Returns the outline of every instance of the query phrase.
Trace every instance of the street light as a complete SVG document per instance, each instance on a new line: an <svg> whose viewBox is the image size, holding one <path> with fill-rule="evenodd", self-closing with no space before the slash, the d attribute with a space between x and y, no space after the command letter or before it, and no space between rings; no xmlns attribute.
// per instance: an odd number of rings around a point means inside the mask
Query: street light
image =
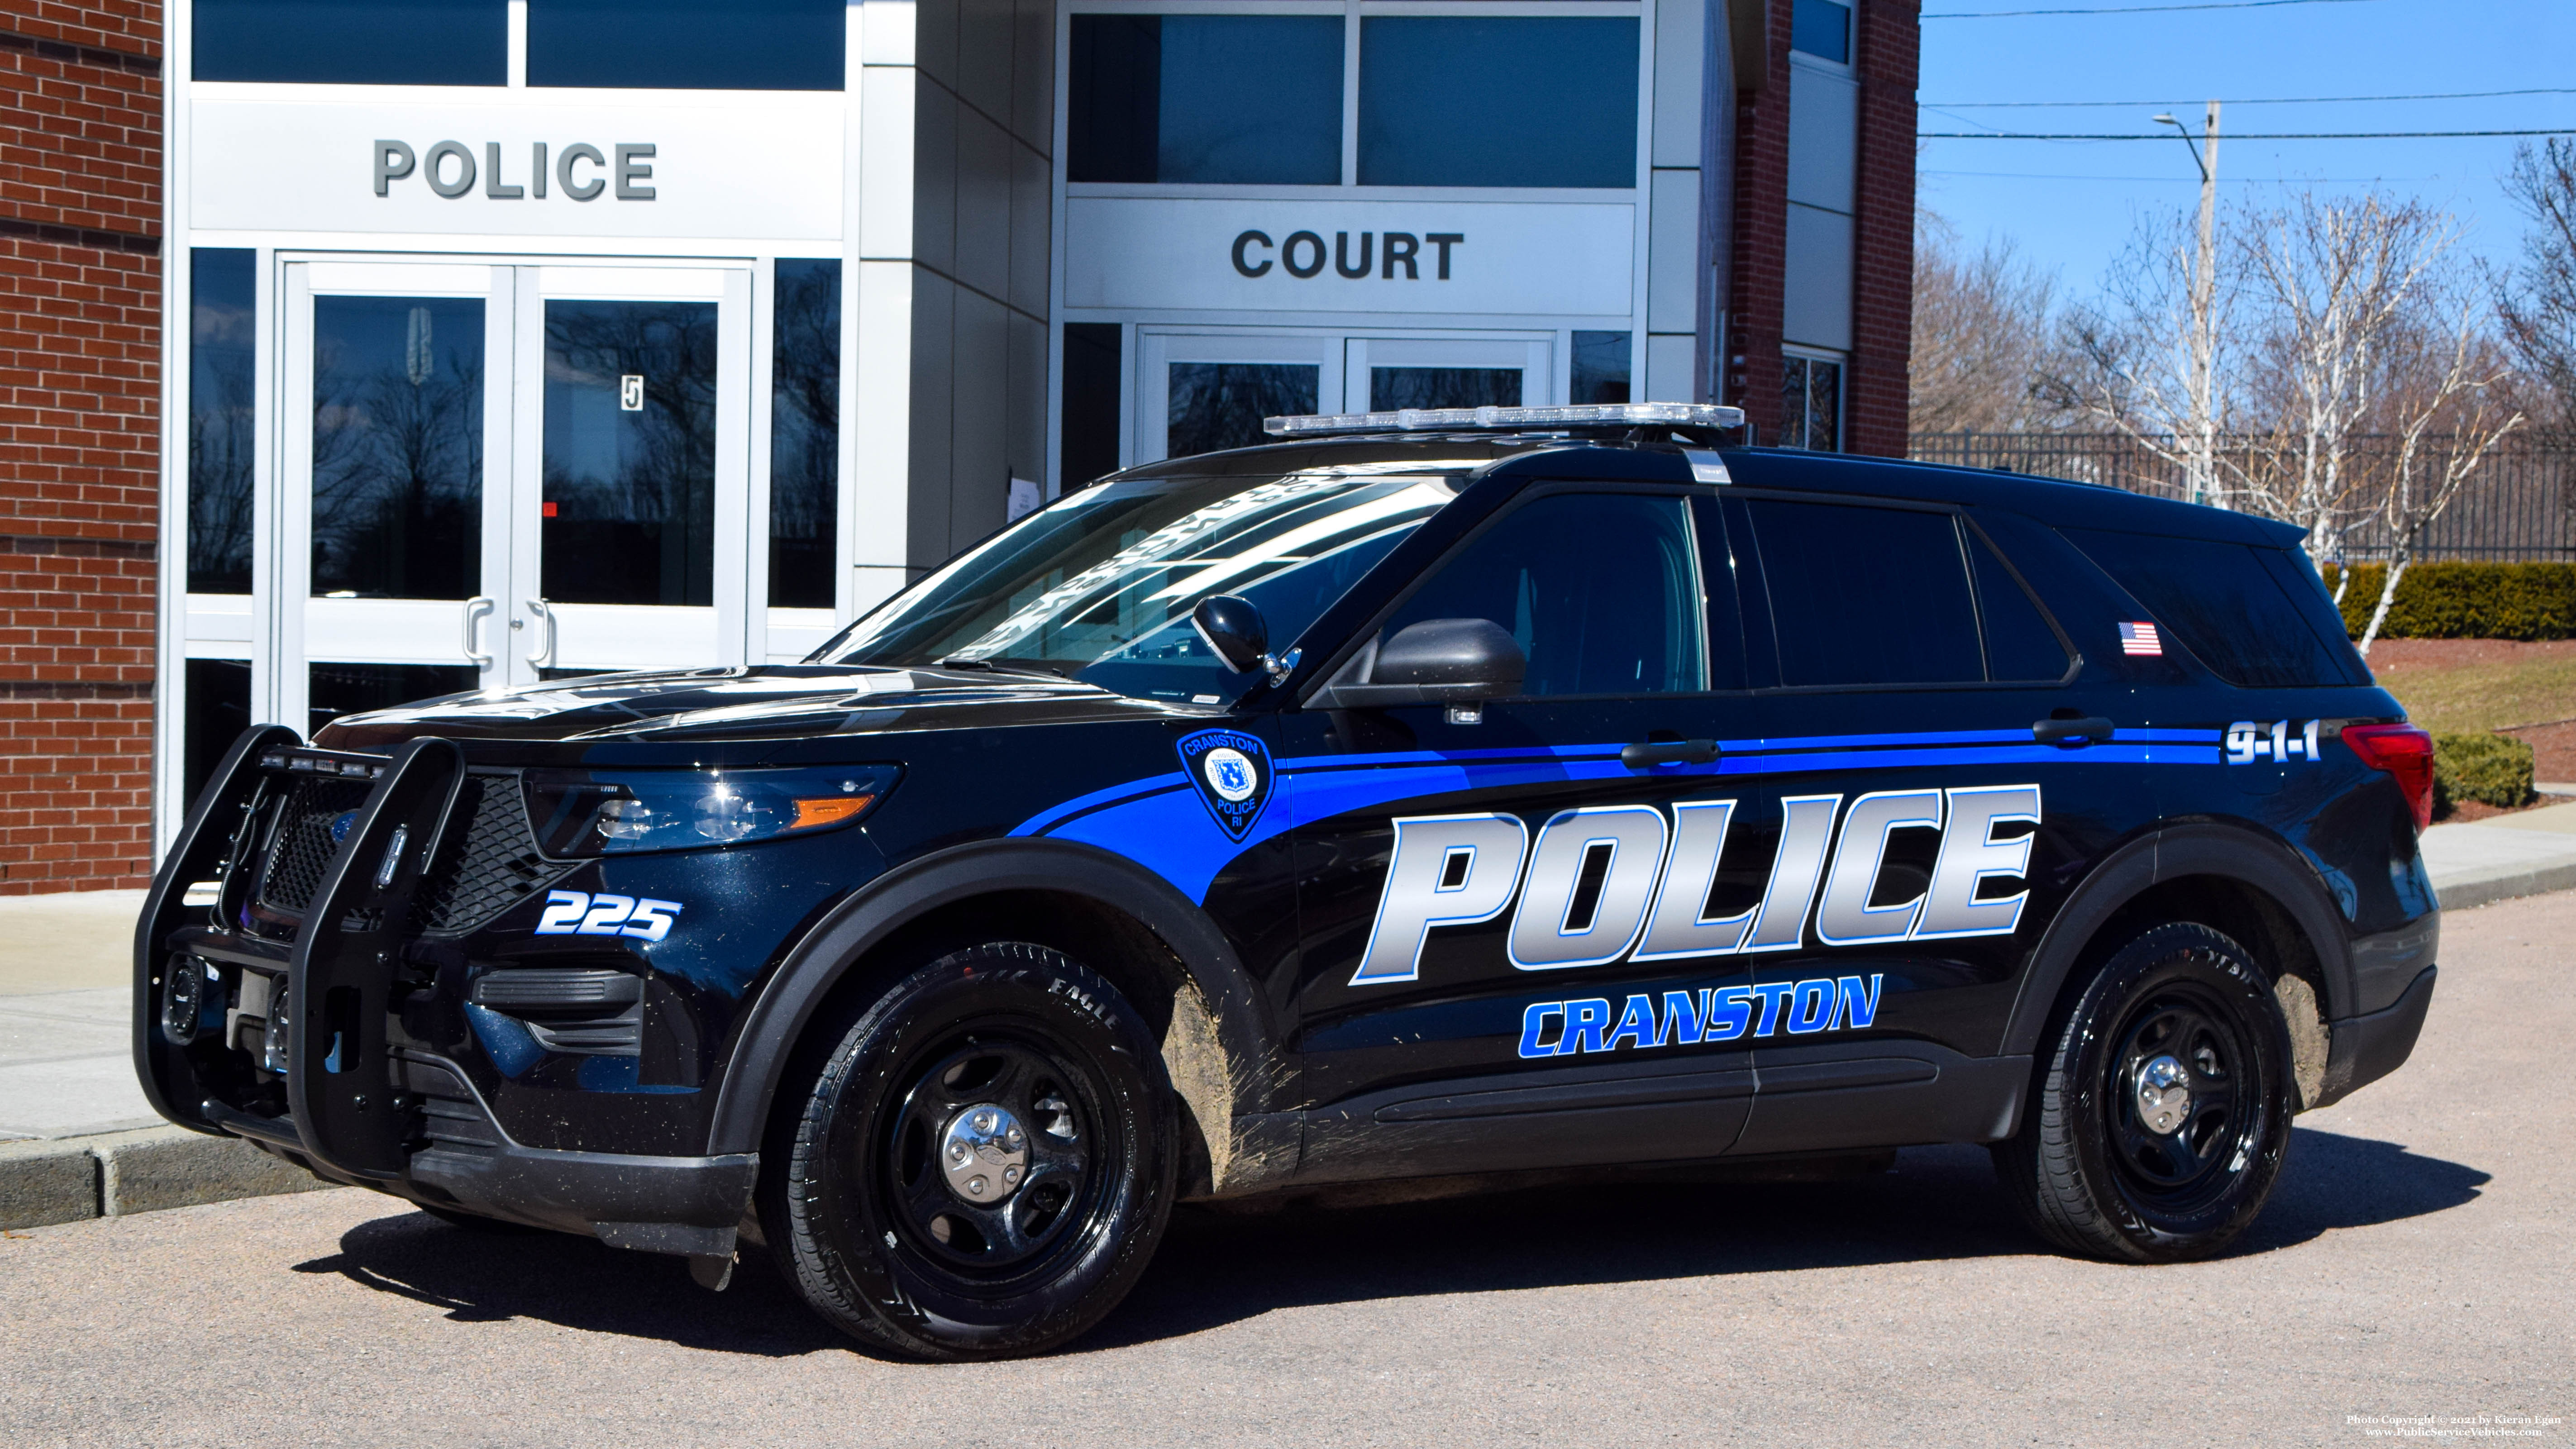
<svg viewBox="0 0 2576 1449"><path fill-rule="evenodd" d="M2198 139L2171 113L2156 114L2153 123L2175 127L2190 149L2202 181L2195 270L2191 290L2192 321L2189 437L2186 448L2191 498L2194 502L2210 501L2216 485L2216 423L2214 401L2214 343L2215 185L2221 102L2209 100L2203 133Z"/></svg>

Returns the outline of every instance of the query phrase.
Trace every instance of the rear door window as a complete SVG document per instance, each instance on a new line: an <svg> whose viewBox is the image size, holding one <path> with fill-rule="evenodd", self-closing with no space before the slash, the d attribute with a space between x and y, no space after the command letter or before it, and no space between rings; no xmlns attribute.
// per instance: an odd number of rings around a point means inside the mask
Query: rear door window
<svg viewBox="0 0 2576 1449"><path fill-rule="evenodd" d="M1989 678L1996 681L2053 683L2063 679L2072 661L2062 640L2022 582L2012 574L1987 541L1971 529L1967 546L1984 632Z"/></svg>
<svg viewBox="0 0 2576 1449"><path fill-rule="evenodd" d="M1752 498L1744 501L1758 549L1781 685L1789 688L1985 682L1987 675L1980 647L1976 605L1957 525L1946 512Z"/></svg>
<svg viewBox="0 0 2576 1449"><path fill-rule="evenodd" d="M2066 528L2062 532L2141 604L2161 626L2223 680L2242 687L2333 686L2368 682L2331 603L2320 586L2292 589L2282 581L2314 573L2284 551L2225 541Z"/></svg>

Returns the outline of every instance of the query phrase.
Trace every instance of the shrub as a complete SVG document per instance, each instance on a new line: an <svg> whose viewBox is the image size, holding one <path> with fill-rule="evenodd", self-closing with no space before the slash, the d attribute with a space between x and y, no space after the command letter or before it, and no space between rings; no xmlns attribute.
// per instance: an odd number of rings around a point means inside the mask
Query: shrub
<svg viewBox="0 0 2576 1449"><path fill-rule="evenodd" d="M2576 637L2576 563L2416 563L2403 576L2380 636L2395 638L2481 638L2540 640ZM2362 563L2351 568L2351 584L2340 607L2350 636L2358 640L2375 609L2387 566ZM2324 572L2329 591L2336 586L2338 571L2330 565Z"/></svg>
<svg viewBox="0 0 2576 1449"><path fill-rule="evenodd" d="M2461 732L2435 732L2435 814L2447 815L2459 800L2473 800L2501 808L2518 808L2535 799L2535 751L2529 743L2504 735Z"/></svg>

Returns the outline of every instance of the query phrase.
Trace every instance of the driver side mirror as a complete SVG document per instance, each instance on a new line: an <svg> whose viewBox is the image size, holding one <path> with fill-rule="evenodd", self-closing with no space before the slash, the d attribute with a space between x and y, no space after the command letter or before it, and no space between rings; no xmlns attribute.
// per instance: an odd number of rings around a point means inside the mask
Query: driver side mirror
<svg viewBox="0 0 2576 1449"><path fill-rule="evenodd" d="M1373 662L1365 652L1358 661L1367 677L1328 685L1309 702L1319 708L1372 708L1425 703L1466 703L1518 695L1524 686L1527 658L1509 631L1486 619L1435 619L1406 626L1375 651Z"/></svg>
<svg viewBox="0 0 2576 1449"><path fill-rule="evenodd" d="M1251 673L1267 664L1269 645L1266 622L1258 607L1240 596L1216 595L1201 599L1192 610L1191 623L1200 637L1231 672Z"/></svg>

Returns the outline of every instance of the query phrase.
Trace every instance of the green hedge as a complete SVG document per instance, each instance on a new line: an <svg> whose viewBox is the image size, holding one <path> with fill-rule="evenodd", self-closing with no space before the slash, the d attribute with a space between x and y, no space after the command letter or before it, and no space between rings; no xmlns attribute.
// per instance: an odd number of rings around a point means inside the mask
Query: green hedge
<svg viewBox="0 0 2576 1449"><path fill-rule="evenodd" d="M2535 797L2535 751L2529 743L2505 735L2458 732L2435 732L2435 814L2447 816L2456 801L2473 800L2501 808L2516 808L2530 803Z"/></svg>
<svg viewBox="0 0 2576 1449"><path fill-rule="evenodd" d="M2542 640L2576 637L2576 563L2416 563L2402 578L2381 636L2394 638L2484 638ZM2386 565L2364 564L2352 568L2352 583L2340 606L2350 635L2359 639L2375 609ZM2335 586L2337 572L2331 565L2324 572L2329 591Z"/></svg>

